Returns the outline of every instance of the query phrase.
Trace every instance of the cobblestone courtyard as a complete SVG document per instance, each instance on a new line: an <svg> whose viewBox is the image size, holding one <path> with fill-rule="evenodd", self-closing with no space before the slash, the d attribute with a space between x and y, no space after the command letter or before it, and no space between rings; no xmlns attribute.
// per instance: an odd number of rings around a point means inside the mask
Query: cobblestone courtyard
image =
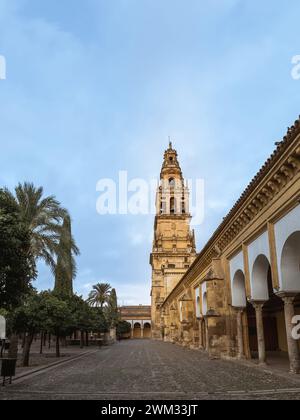
<svg viewBox="0 0 300 420"><path fill-rule="evenodd" d="M218 360L209 360L205 354L172 345L154 341L138 340L119 343L112 347L96 350L76 360L65 362L60 365L15 381L13 385L0 390L0 399L87 399L100 400L113 399L136 400L140 399L153 400L192 399L196 400L215 399L300 399L300 379L285 375L280 376L271 374L254 367L248 367L237 363Z"/></svg>

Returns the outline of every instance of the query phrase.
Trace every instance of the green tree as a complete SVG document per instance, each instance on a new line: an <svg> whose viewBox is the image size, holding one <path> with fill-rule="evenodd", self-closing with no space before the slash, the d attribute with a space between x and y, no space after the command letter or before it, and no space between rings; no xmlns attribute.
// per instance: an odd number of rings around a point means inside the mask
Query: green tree
<svg viewBox="0 0 300 420"><path fill-rule="evenodd" d="M76 266L75 255L79 255L79 251L76 246L73 242L72 237L71 224L71 220L69 216L64 217L63 227L58 248L58 255L57 264L55 270L55 291L69 295L73 295L73 281L76 276Z"/></svg>
<svg viewBox="0 0 300 420"><path fill-rule="evenodd" d="M76 328L76 320L72 311L67 302L57 297L53 292L48 291L37 294L38 293L33 293L27 297L21 306L16 309L12 314L10 318L10 327L15 334L26 334L22 360L23 366L29 366L30 351L33 339L36 334L42 331L46 331L56 336L56 357L60 357L60 338L64 337L65 335Z"/></svg>
<svg viewBox="0 0 300 420"><path fill-rule="evenodd" d="M111 287L109 284L102 283L93 286L93 290L90 293L87 301L91 306L101 308L99 309L103 310L104 306L108 303L110 295Z"/></svg>
<svg viewBox="0 0 300 420"><path fill-rule="evenodd" d="M93 330L94 326L94 314L93 309L89 305L83 298L76 295L66 298L70 309L73 316L74 322L74 326L73 331L80 331L80 347L82 348L84 347L85 337L86 334Z"/></svg>
<svg viewBox="0 0 300 420"><path fill-rule="evenodd" d="M34 292L26 298L21 306L16 309L13 313L11 317L10 323L14 333L19 334L25 334L25 339L22 358L22 366L26 367L29 366L30 352L31 347L34 337L34 335L41 331L47 315L47 311L45 303L42 295Z"/></svg>
<svg viewBox="0 0 300 420"><path fill-rule="evenodd" d="M56 267L56 259L58 255L67 255L70 248L76 255L79 251L72 236L69 237L69 243L64 248L65 241L61 242L61 239L64 235L64 226L63 221L70 216L68 213L54 197L50 196L43 198L43 187L37 188L32 184L27 183L17 185L14 196L6 189L6 194L10 200L15 202L22 221L30 233L30 245L31 251L35 259L41 259L51 268L54 274Z"/></svg>
<svg viewBox="0 0 300 420"><path fill-rule="evenodd" d="M76 320L74 314L69 306L67 301L63 300L58 297L52 292L44 292L41 294L44 300L47 310L46 315L44 319L44 330L56 336L56 357L60 358L60 339L64 337L72 331L73 331L76 325Z"/></svg>
<svg viewBox="0 0 300 420"><path fill-rule="evenodd" d="M76 254L79 252L74 240L71 236L69 246L64 248L64 242L60 240L64 234L64 226L63 222L65 218L69 217L69 214L53 196L43 197L43 187L37 188L32 184L26 183L17 185L15 192L15 196L7 190L4 191L7 200L12 203L17 207L19 216L21 221L29 232L30 252L33 257L35 262L40 259L44 261L51 269L54 274L56 269L56 260L59 255L65 257L70 249ZM17 337L11 337L10 357L15 357L17 350Z"/></svg>
<svg viewBox="0 0 300 420"><path fill-rule="evenodd" d="M23 222L21 218L15 201L6 190L1 189L0 192L0 308L11 310L20 304L23 297L29 292L32 279L36 278L36 273L35 262L31 251L30 242L30 233L26 226Z"/></svg>
<svg viewBox="0 0 300 420"><path fill-rule="evenodd" d="M100 308L92 308L93 314L93 326L92 331L95 333L105 333L109 331L109 327L110 327L105 316L103 312Z"/></svg>
<svg viewBox="0 0 300 420"><path fill-rule="evenodd" d="M131 333L131 324L126 321L120 321L117 325L117 335L120 339L123 335Z"/></svg>

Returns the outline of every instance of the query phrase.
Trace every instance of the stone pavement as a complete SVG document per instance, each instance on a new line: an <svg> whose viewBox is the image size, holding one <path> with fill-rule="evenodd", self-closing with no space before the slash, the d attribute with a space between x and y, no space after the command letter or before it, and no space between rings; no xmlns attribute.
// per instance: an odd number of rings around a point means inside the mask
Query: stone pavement
<svg viewBox="0 0 300 420"><path fill-rule="evenodd" d="M0 399L41 399L126 400L167 400L246 399L277 399L300 400L300 381L298 377L277 375L252 367L229 361L211 360L203 353L186 349L173 345L154 341L140 340L117 343L112 347L98 350L73 361L67 361L58 367L52 367L43 371L15 381L13 385L0 390Z"/></svg>
<svg viewBox="0 0 300 420"><path fill-rule="evenodd" d="M53 364L57 363L61 363L63 361L77 356L88 351L92 351L98 347L93 346L81 348L78 346L69 346L67 347L61 346L61 358L56 358L55 346L55 342L52 341L50 350L48 346L44 347L42 356L40 353L40 345L37 341L32 344L30 356L30 366L25 368L21 366L22 353L22 349L20 345L19 346L18 360L17 367L17 376L29 373L33 370L40 368L46 367ZM0 364L1 367L1 361Z"/></svg>

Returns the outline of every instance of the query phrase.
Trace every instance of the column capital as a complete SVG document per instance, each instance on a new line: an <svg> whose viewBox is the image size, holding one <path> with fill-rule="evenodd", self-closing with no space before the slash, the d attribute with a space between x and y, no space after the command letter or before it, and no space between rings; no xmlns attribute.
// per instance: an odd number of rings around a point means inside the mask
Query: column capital
<svg viewBox="0 0 300 420"><path fill-rule="evenodd" d="M255 309L256 315L257 332L258 346L259 358L259 362L262 366L266 364L266 350L264 333L263 314L263 307L266 302L267 301L262 301L252 300L251 303Z"/></svg>
<svg viewBox="0 0 300 420"><path fill-rule="evenodd" d="M276 293L276 297L277 296L284 301L285 304L293 304L294 301L297 295L299 295L299 293L297 292L280 292Z"/></svg>
<svg viewBox="0 0 300 420"><path fill-rule="evenodd" d="M262 310L264 305L265 305L266 301L250 300L249 303L251 303L255 310Z"/></svg>

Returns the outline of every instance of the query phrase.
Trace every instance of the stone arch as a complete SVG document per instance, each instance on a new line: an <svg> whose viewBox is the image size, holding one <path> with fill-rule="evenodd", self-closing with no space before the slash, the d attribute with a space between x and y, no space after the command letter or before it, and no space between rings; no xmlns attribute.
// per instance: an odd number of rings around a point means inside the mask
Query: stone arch
<svg viewBox="0 0 300 420"><path fill-rule="evenodd" d="M175 197L171 197L170 200L170 213L172 214L176 214L177 210L176 212L177 209L176 208L176 201Z"/></svg>
<svg viewBox="0 0 300 420"><path fill-rule="evenodd" d="M201 312L204 317L206 315L208 310L207 295L207 286L206 282L205 282L201 284L200 293L199 293L201 297Z"/></svg>
<svg viewBox="0 0 300 420"><path fill-rule="evenodd" d="M288 213L284 216L274 225L275 233L276 245L277 259L278 269L280 288L281 291L289 291L285 288L290 286L287 277L283 278L282 261L282 257L284 253L286 257L287 246L291 246L292 242L290 240L293 235L300 230L300 205L298 205Z"/></svg>
<svg viewBox="0 0 300 420"><path fill-rule="evenodd" d="M201 316L201 304L200 287L197 287L195 290L195 296L194 294L195 300L195 314L197 319L199 319Z"/></svg>
<svg viewBox="0 0 300 420"><path fill-rule="evenodd" d="M200 296L197 296L196 303L196 312L197 318L199 318L201 314L201 301Z"/></svg>
<svg viewBox="0 0 300 420"><path fill-rule="evenodd" d="M282 281L282 290L291 292L295 292L300 293L300 231L296 231L289 236L284 244L281 256L280 264L280 268Z"/></svg>
<svg viewBox="0 0 300 420"><path fill-rule="evenodd" d="M251 296L252 300L259 301L269 301L269 297L268 274L270 269L270 263L268 259L264 254L260 254L256 259L253 265L252 271L251 282Z"/></svg>
<svg viewBox="0 0 300 420"><path fill-rule="evenodd" d="M235 274L233 278L232 287L232 306L240 308L246 308L247 304L246 291L245 276L242 270L238 270Z"/></svg>
<svg viewBox="0 0 300 420"><path fill-rule="evenodd" d="M238 254L229 261L230 271L230 292L232 297L233 295L233 287L234 289L233 281L235 274L239 271L241 271L243 273L245 272L244 263L244 258L243 251L240 251Z"/></svg>
<svg viewBox="0 0 300 420"><path fill-rule="evenodd" d="M145 322L144 325L143 337L149 339L147 338L151 338L151 323L149 322Z"/></svg>
<svg viewBox="0 0 300 420"><path fill-rule="evenodd" d="M203 295L203 299L202 310L204 316L206 316L208 311L207 293L206 290Z"/></svg>
<svg viewBox="0 0 300 420"><path fill-rule="evenodd" d="M176 184L175 179L176 178L172 177L170 178L169 179L169 186L172 188L176 187L175 186L175 182Z"/></svg>
<svg viewBox="0 0 300 420"><path fill-rule="evenodd" d="M138 339L140 339L142 336L142 326L141 322L136 322L138 321L134 322L133 327L133 338Z"/></svg>

